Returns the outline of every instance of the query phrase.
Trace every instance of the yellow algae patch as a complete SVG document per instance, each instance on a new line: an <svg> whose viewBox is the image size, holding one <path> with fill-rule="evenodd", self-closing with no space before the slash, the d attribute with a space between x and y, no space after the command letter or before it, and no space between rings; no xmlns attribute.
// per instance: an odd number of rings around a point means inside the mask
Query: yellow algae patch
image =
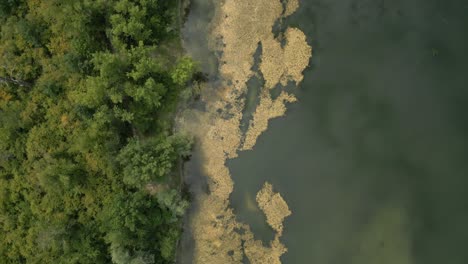
<svg viewBox="0 0 468 264"><path fill-rule="evenodd" d="M244 244L244 251L246 256L251 264L281 264L280 258L283 254L287 252L286 247L279 241L279 237L277 234L274 239L267 248L261 241L254 239L252 233L248 231L248 235L243 238L247 241Z"/></svg>
<svg viewBox="0 0 468 264"><path fill-rule="evenodd" d="M287 204L279 193L273 192L273 188L270 183L266 182L263 187L258 193L256 197L256 200L260 208L265 214L267 219L267 223L277 232L277 234L281 235L283 231L283 222L285 218L292 214Z"/></svg>
<svg viewBox="0 0 468 264"><path fill-rule="evenodd" d="M295 97L284 92L277 98L273 101L268 91L280 83L284 86L290 81L294 81L298 85L303 79L302 73L307 66L312 55L312 48L307 44L306 37L303 32L295 28L288 28L285 34L286 44L284 48L281 47L281 43L271 35L261 41L262 45L262 53L260 67L265 82L265 86L262 93L260 101L253 116L253 120L250 122L248 131L247 131L242 149L247 150L252 149L255 144L257 139L267 128L270 119L284 115L286 108L285 103L297 101Z"/></svg>
<svg viewBox="0 0 468 264"><path fill-rule="evenodd" d="M300 30L296 28L288 28L285 34L285 36L287 43L284 49L284 55L285 73L282 79L282 84L286 85L287 81L291 80L296 82L298 85L303 79L303 72L309 63L310 59L312 55L312 49L307 43L305 34Z"/></svg>
<svg viewBox="0 0 468 264"><path fill-rule="evenodd" d="M272 34L272 27L276 21L280 18L283 11L283 6L279 0L226 0L221 4L220 13L221 13L213 23L219 25L213 30L217 48L223 52L220 58L220 72L222 76L231 81L235 89L245 90L246 86L246 82L252 77L253 73L251 70L254 62L254 54L260 41Z"/></svg>
<svg viewBox="0 0 468 264"><path fill-rule="evenodd" d="M265 87L270 89L279 83L284 74L286 70L284 60L284 52L279 41L273 37L272 33L269 37L262 40L262 51L260 67L259 67L265 81Z"/></svg>
<svg viewBox="0 0 468 264"><path fill-rule="evenodd" d="M298 0L291 0L284 7L280 0L225 0L216 3L215 18L212 22L211 47L219 53L219 71L221 82L213 86L205 85L201 91L201 99L205 104L206 111L190 111L179 118L179 129L194 133L199 144L203 158L202 169L208 180L209 193L197 196L199 209L193 217L191 225L195 242L194 263L205 264L219 264L242 263L243 258L247 257L251 263L258 264L268 263L273 264L280 263L280 257L288 250L279 240L282 233L284 218L291 214L286 203L278 193L273 193L271 185L266 184L256 197L257 203L267 217L267 222L276 232L274 240L267 245L255 239L248 225L238 222L229 204L229 197L235 187L225 160L237 157L239 150L252 148L260 134L267 129L269 119L284 115L286 110L285 103L297 101L293 95L283 92L274 101L270 95L270 89L279 84L284 84L291 80L298 83L302 80L302 72L308 64L312 49L307 45L304 34L299 29L288 29L281 37L286 39L286 44L283 48L279 39L275 39L272 30L275 22L294 12L298 6ZM254 56L259 44L263 45L260 69L267 84L261 91L261 98L245 136L240 130L247 88L247 81L257 73L252 70L254 63Z"/></svg>
<svg viewBox="0 0 468 264"><path fill-rule="evenodd" d="M234 215L229 207L229 196L233 189L233 183L228 168L224 165L228 156L233 156L240 141L238 136L239 124L239 117L235 116L230 119L225 119L217 116L213 117L207 113L208 119L201 118L202 122L198 137L204 158L203 169L209 181L209 187L210 191L209 195L199 197L199 213L195 215L192 224L192 229L196 243L195 244L195 251L194 262L197 263L215 264L220 263L241 263L243 258L242 243L242 237L237 231L241 226L235 219Z"/></svg>
<svg viewBox="0 0 468 264"><path fill-rule="evenodd" d="M260 69L265 80L265 86L271 89L280 82L282 85L286 85L288 81L293 81L297 84L302 81L303 77L302 73L309 63L310 58L312 54L312 48L307 44L306 37L303 32L295 28L288 28L284 36L286 43L284 48L281 47L281 43L271 35L263 40L262 41L263 52L261 58Z"/></svg>
<svg viewBox="0 0 468 264"><path fill-rule="evenodd" d="M287 93L283 92L273 101L269 93L269 92L264 90L261 96L259 105L257 107L252 119L248 130L246 134L242 148L243 150L247 150L252 149L261 133L267 130L268 125L268 121L273 118L282 116L286 113L286 109L285 102L291 103L297 100L294 96Z"/></svg>
<svg viewBox="0 0 468 264"><path fill-rule="evenodd" d="M195 246L194 263L204 263L208 264L227 263L242 263L243 256L242 237L237 231L241 226L236 220L231 210L228 210L227 205L220 202L220 199L212 195L208 195L199 198L201 202L198 215L194 219L192 223L192 229L194 234Z"/></svg>
<svg viewBox="0 0 468 264"><path fill-rule="evenodd" d="M284 14L285 18L287 16L289 16L296 12L296 11L299 7L299 0L288 0L286 4L286 9Z"/></svg>

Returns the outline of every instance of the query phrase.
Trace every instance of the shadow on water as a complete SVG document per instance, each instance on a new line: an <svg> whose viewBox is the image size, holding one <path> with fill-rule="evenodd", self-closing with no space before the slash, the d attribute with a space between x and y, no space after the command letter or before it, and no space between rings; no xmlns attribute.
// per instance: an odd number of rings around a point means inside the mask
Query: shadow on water
<svg viewBox="0 0 468 264"><path fill-rule="evenodd" d="M189 189L192 198L190 207L187 212L184 220L183 233L179 246L179 251L177 255L177 263L182 264L188 264L192 263L194 251L194 239L191 231L190 220L193 214L197 212L199 207L196 197L200 195L209 193L208 184L205 177L202 172L201 168L203 159L198 147L197 144L194 148L191 160L185 163L184 168L185 182Z"/></svg>
<svg viewBox="0 0 468 264"><path fill-rule="evenodd" d="M216 77L218 69L218 62L214 52L208 48L208 41L207 37L209 33L210 27L209 25L214 15L214 2L211 0L185 0L191 2L189 12L182 30L183 41L184 47L187 52L194 60L200 64L201 71L207 74L210 80Z"/></svg>
<svg viewBox="0 0 468 264"><path fill-rule="evenodd" d="M209 31L209 24L214 14L213 0L190 0L190 10L187 10L188 14L185 19L185 23L182 29L183 46L187 52L199 65L201 73L200 78L200 82L213 83L218 82L217 75L218 63L215 55L208 47L207 35ZM184 178L192 198L190 207L187 212L184 220L183 233L179 245L176 262L179 264L189 264L193 263L194 246L194 239L191 230L191 218L198 210L199 206L196 198L201 194L209 192L207 180L202 171L202 162L203 158L197 145L196 144L191 160L185 164ZM199 100L195 100L192 104L188 106L194 109L203 110L204 104Z"/></svg>

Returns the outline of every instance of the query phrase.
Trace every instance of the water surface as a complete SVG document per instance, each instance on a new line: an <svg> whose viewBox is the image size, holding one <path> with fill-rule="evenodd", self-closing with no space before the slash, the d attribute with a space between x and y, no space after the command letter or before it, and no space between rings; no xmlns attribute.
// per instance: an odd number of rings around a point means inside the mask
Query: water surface
<svg viewBox="0 0 468 264"><path fill-rule="evenodd" d="M468 253L465 249L468 242L468 171L467 153L468 137L468 51L468 2L460 0L302 0L300 10L287 21L305 32L315 51L310 66L305 73L305 79L296 93L300 102L290 105L286 116L270 122L270 127L259 139L253 151L241 152L239 158L228 161L236 187L230 199L239 219L250 224L257 237L265 241L270 240L274 235L255 203L255 195L265 181L271 182L287 201L293 213L286 221L282 240L290 250L281 258L285 264L396 264L414 263L419 264L468 264ZM212 6L208 0L194 0L185 30L186 46L190 53L201 62L204 71L214 75L217 66L212 53L208 51L206 43L207 24L212 14ZM189 263L189 255L183 263Z"/></svg>
<svg viewBox="0 0 468 264"><path fill-rule="evenodd" d="M282 257L283 263L318 263L322 264L371 263L423 263L468 263L468 253L465 249L468 242L468 164L467 160L468 126L467 110L468 106L468 16L468 3L460 0L439 1L405 0L388 1L364 0L303 0L297 14L290 19L290 23L304 31L315 49L310 68L305 73L306 78L297 92L299 102L290 106L286 116L272 121L268 131L260 137L253 151L244 152L229 163L236 186L231 201L240 219L250 224L258 237L266 241L273 236L262 215L251 204L264 181L270 181L288 203L294 214L286 220L283 240L290 251Z"/></svg>

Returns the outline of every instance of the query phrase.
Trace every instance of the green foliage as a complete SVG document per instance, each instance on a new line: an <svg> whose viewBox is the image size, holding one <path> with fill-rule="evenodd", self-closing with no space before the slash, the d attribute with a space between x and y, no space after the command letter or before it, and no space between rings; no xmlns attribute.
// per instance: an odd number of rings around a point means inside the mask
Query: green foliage
<svg viewBox="0 0 468 264"><path fill-rule="evenodd" d="M120 47L131 45L136 45L140 42L147 44L156 44L162 39L169 37L174 33L174 23L176 20L176 1L146 0L118 0L114 5L115 12L110 16L111 30L114 45Z"/></svg>
<svg viewBox="0 0 468 264"><path fill-rule="evenodd" d="M161 256L165 259L170 260L175 253L176 248L175 247L179 236L178 232L179 233L177 229L171 228L173 229L168 230L167 235L165 235L162 239L160 244Z"/></svg>
<svg viewBox="0 0 468 264"><path fill-rule="evenodd" d="M116 264L151 264L155 263L154 258L150 253L146 252L138 251L131 255L129 251L124 248L115 246L112 246L111 249L112 262Z"/></svg>
<svg viewBox="0 0 468 264"><path fill-rule="evenodd" d="M186 153L190 148L190 142L184 138L173 136L169 137L159 137L144 141L132 139L120 152L117 158L123 168L123 180L125 184L134 187L140 187L149 182L155 181L169 174L173 169L173 167L181 153Z"/></svg>
<svg viewBox="0 0 468 264"><path fill-rule="evenodd" d="M3 0L5 1L0 1L0 16L4 17L2 16L10 15L15 9L19 8L22 3L22 1L20 0Z"/></svg>
<svg viewBox="0 0 468 264"><path fill-rule="evenodd" d="M172 117L181 92L192 77L195 65L189 58L171 55L161 45L177 42L176 13L176 1L150 0L42 0L0 0L0 67L0 192L0 263L7 263L172 263L176 246L180 233L180 222L188 203L177 189L177 163L190 154L191 142L186 136L172 135ZM150 185L160 186L155 193L147 190Z"/></svg>
<svg viewBox="0 0 468 264"><path fill-rule="evenodd" d="M164 108L171 105L174 100L173 96L179 94L183 87L194 71L194 64L189 58L183 58L176 65L171 66L169 61L160 58L157 60L151 57L157 50L153 47L144 46L141 41L138 46L114 53L110 52L101 52L94 54L91 61L94 66L95 75L85 78L80 84L79 89L72 91L71 98L76 103L92 109L105 105L113 109L115 117L134 126L140 133L144 133L152 127L147 124L157 124L162 113L167 112Z"/></svg>
<svg viewBox="0 0 468 264"><path fill-rule="evenodd" d="M160 205L165 207L166 208L172 213L173 219L177 219L177 217L183 216L184 213L188 206L188 201L181 198L179 193L175 190L171 190L167 191L159 192L156 195L159 203Z"/></svg>
<svg viewBox="0 0 468 264"><path fill-rule="evenodd" d="M171 75L171 77L176 84L183 85L189 80L190 80L195 72L195 65L193 61L188 57L183 57L179 62L173 71Z"/></svg>

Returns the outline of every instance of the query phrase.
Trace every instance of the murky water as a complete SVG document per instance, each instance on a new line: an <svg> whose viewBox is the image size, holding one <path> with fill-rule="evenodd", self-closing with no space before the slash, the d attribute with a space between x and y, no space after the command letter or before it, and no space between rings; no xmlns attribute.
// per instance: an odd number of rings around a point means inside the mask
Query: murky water
<svg viewBox="0 0 468 264"><path fill-rule="evenodd" d="M468 242L468 189L468 63L468 2L460 0L397 0L393 1L373 0L302 0L300 10L288 20L305 32L314 48L314 55L300 88L296 92L299 102L291 105L286 116L270 122L270 127L259 139L253 151L241 152L238 158L229 162L235 184L231 201L239 219L249 224L258 237L266 241L274 237L255 201L255 195L265 181L271 182L287 201L293 213L286 221L282 240L289 250L282 258L283 263L351 264L468 263L468 253L465 249ZM204 33L196 34L197 28L204 29L204 22L209 21L210 7L207 0L195 0L188 22L186 40L196 58L202 60L205 71L212 72L203 38Z"/></svg>

